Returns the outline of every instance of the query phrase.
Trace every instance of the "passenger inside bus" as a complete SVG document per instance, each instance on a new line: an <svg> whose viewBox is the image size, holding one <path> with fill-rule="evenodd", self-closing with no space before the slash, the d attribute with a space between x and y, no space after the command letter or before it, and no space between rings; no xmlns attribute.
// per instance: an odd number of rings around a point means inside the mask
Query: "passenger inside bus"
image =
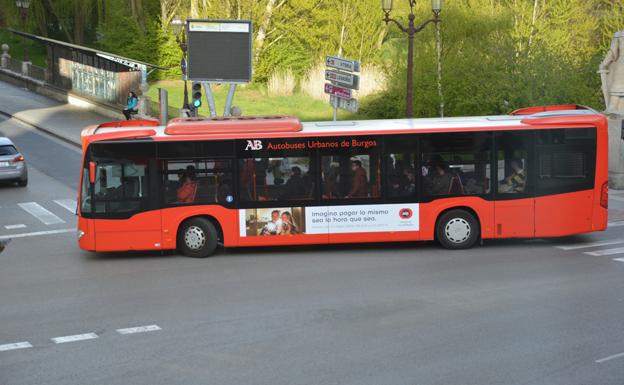
<svg viewBox="0 0 624 385"><path fill-rule="evenodd" d="M512 173L508 176L500 183L499 188L499 192L504 193L519 193L524 192L526 184L526 173L522 166L522 160L518 158L511 159L510 165Z"/></svg>
<svg viewBox="0 0 624 385"><path fill-rule="evenodd" d="M362 166L362 162L357 159L351 161L351 168L352 172L351 183L351 187L349 192L344 198L364 198L368 196L368 182L366 172Z"/></svg>
<svg viewBox="0 0 624 385"><path fill-rule="evenodd" d="M176 194L178 203L192 203L195 201L195 197L197 193L198 185L196 178L195 167L189 165L184 173L183 179L180 186L177 190Z"/></svg>

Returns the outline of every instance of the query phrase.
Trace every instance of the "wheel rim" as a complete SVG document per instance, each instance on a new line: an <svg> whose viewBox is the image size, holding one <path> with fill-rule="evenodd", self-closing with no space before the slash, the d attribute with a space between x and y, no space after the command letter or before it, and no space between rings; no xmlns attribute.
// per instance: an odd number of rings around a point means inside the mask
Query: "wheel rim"
<svg viewBox="0 0 624 385"><path fill-rule="evenodd" d="M206 243L206 236L204 231L200 227L196 226L190 226L186 231L184 237L185 243L188 248L194 250L198 250L202 248Z"/></svg>
<svg viewBox="0 0 624 385"><path fill-rule="evenodd" d="M461 243L466 241L469 237L471 233L471 227L469 223L465 219L461 218L453 218L447 222L445 228L445 232L446 238L450 241L454 243Z"/></svg>

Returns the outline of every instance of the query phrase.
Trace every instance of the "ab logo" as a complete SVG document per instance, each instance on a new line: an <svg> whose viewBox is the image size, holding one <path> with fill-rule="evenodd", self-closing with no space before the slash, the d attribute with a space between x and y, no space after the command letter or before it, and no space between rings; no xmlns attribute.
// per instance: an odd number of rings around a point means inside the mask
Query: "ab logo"
<svg viewBox="0 0 624 385"><path fill-rule="evenodd" d="M247 144L244 151L255 150L253 151L260 150L263 148L261 140L247 140Z"/></svg>

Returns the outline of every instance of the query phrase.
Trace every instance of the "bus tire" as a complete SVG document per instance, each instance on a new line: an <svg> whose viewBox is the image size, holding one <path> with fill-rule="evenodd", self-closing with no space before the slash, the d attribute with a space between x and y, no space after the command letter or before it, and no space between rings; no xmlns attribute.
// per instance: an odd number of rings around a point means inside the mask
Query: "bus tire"
<svg viewBox="0 0 624 385"><path fill-rule="evenodd" d="M218 234L214 224L204 218L193 218L184 222L180 227L178 234L178 248L184 255L195 258L205 258L211 256L216 250L218 238Z"/></svg>
<svg viewBox="0 0 624 385"><path fill-rule="evenodd" d="M480 228L479 223L473 214L465 210L459 209L454 209L446 212L439 217L436 226L436 238L443 247L449 249L466 249L471 247L478 241L480 234Z"/></svg>

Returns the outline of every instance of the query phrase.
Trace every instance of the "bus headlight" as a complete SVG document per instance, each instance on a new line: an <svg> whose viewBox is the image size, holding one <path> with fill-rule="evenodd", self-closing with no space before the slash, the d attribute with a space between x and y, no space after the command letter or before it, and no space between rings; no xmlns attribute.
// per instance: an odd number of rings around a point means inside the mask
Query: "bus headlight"
<svg viewBox="0 0 624 385"><path fill-rule="evenodd" d="M78 240L80 240L85 234L85 232L81 230L78 230L77 233Z"/></svg>

